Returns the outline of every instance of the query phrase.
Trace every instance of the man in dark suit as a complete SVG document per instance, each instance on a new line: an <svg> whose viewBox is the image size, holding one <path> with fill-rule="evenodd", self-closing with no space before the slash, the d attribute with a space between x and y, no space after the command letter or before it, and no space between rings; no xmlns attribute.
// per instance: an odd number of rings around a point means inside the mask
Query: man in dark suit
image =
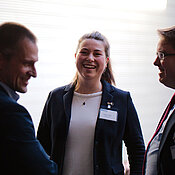
<svg viewBox="0 0 175 175"><path fill-rule="evenodd" d="M175 175L175 113L174 108L175 96L174 94L164 113L152 138L147 146L147 150L145 154L145 158L143 170L143 174L150 175ZM159 81L166 86L170 88L175 89L175 27L171 27L166 29L158 30L158 35L159 33L160 39L157 48L157 56L153 64L159 68Z"/></svg>
<svg viewBox="0 0 175 175"><path fill-rule="evenodd" d="M33 123L30 115L24 107L17 103L19 96L15 91L23 93L27 92L27 87L29 79L37 76L35 66L35 62L38 61L38 49L36 43L36 38L32 32L24 26L19 24L9 22L11 23L4 23L0 25L0 162L1 172L3 172L3 175L57 175L57 167L55 163L49 159L48 155L47 155L37 139L36 140L35 133Z"/></svg>

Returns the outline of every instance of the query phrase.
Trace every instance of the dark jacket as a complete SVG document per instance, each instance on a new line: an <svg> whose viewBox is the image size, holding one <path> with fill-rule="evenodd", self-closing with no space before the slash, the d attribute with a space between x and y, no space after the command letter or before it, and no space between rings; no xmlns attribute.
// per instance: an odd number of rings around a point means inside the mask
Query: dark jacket
<svg viewBox="0 0 175 175"><path fill-rule="evenodd" d="M174 111L173 113L168 120L163 133L160 144L159 148L158 159L158 175L175 175L175 113ZM171 149L173 149L174 151L174 153L171 153ZM171 155L174 154L174 157Z"/></svg>
<svg viewBox="0 0 175 175"><path fill-rule="evenodd" d="M157 169L158 175L175 175L175 111L170 115L165 127L161 138L158 152L157 163ZM145 174L145 163L147 162L144 162L144 165L143 174ZM162 118L164 115L166 110L165 110L163 116L162 114ZM173 150L174 150L174 153L170 151ZM146 157L145 158L146 160Z"/></svg>
<svg viewBox="0 0 175 175"><path fill-rule="evenodd" d="M126 145L130 163L131 169L131 175L136 174L141 174L143 160L145 148L141 130L140 125L137 114L133 104L129 93L118 89L108 83L104 81L103 83L102 98L100 108L107 109L107 102L113 102L113 104L109 110L113 110L118 112L118 118L117 122L103 119L97 118L94 140L94 175L123 175L124 169L122 163L122 141L123 139ZM62 169L64 160L65 149L65 145L68 133L70 120L71 116L71 107L74 90L74 86L70 84L56 89L51 92L50 93L46 102L41 119L38 130L38 138L46 151L51 157L58 165L59 169L59 175L63 174L62 173Z"/></svg>
<svg viewBox="0 0 175 175"><path fill-rule="evenodd" d="M3 172L3 175L57 175L57 165L53 161L49 160L48 156L45 152L43 148L38 141L35 136L34 128L31 117L28 112L23 106L19 105L16 101L9 97L2 87L0 85L0 164L1 172Z"/></svg>

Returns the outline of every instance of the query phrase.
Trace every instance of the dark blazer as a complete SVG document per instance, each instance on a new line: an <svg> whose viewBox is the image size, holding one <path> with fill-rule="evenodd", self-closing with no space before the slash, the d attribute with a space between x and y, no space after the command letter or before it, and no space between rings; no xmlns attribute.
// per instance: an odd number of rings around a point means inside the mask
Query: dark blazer
<svg viewBox="0 0 175 175"><path fill-rule="evenodd" d="M97 118L94 140L94 175L124 175L124 169L122 163L122 141L123 139L126 145L129 158L131 171L131 175L137 174L141 174L143 160L145 148L141 130L140 125L137 114L131 99L129 92L125 92L114 87L103 80L102 85L103 83L102 98L100 108L107 109L107 102L113 102L113 104L109 110L113 110L118 112L118 118L117 122L103 119ZM70 84L56 89L51 92L50 93L46 102L41 119L38 130L38 138L46 151L51 157L58 165L59 173L57 174L61 175L64 159L65 149L65 145L68 133L70 120L71 116L71 105L74 91L74 87Z"/></svg>
<svg viewBox="0 0 175 175"><path fill-rule="evenodd" d="M8 95L0 85L0 168L4 175L57 175L57 165L53 161L49 160L48 156L39 142L36 138L33 123L31 117L26 109L11 98Z"/></svg>
<svg viewBox="0 0 175 175"><path fill-rule="evenodd" d="M175 112L173 112L170 117L165 127L160 143L158 155L158 175L175 175ZM173 145L174 147L174 158L172 157L171 148Z"/></svg>
<svg viewBox="0 0 175 175"><path fill-rule="evenodd" d="M174 149L174 158L172 157L171 148L173 145L175 149L175 111L172 111L174 112L170 115L165 127L161 138L158 152L157 163L157 170L158 174L156 175L175 175L175 151ZM143 175L145 174L146 162L145 160L144 162L143 171ZM167 107L163 114L161 119L162 119L167 109ZM146 161L146 156L145 159ZM159 124L158 125L159 127Z"/></svg>

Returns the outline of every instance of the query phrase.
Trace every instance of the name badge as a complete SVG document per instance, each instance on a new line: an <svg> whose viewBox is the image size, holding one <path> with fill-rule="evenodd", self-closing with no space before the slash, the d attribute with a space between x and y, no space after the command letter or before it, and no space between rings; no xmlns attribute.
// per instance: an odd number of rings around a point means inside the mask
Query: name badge
<svg viewBox="0 0 175 175"><path fill-rule="evenodd" d="M104 109L101 108L100 110L100 114L99 118L102 119L113 121L117 122L118 118L118 113L119 112L115 111Z"/></svg>

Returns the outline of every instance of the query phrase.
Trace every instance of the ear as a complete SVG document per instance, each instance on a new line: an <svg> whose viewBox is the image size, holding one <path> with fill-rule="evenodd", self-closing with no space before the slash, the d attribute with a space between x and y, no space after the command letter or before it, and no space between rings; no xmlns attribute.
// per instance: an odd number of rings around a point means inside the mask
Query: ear
<svg viewBox="0 0 175 175"><path fill-rule="evenodd" d="M76 52L74 56L75 56L75 60L76 58Z"/></svg>

